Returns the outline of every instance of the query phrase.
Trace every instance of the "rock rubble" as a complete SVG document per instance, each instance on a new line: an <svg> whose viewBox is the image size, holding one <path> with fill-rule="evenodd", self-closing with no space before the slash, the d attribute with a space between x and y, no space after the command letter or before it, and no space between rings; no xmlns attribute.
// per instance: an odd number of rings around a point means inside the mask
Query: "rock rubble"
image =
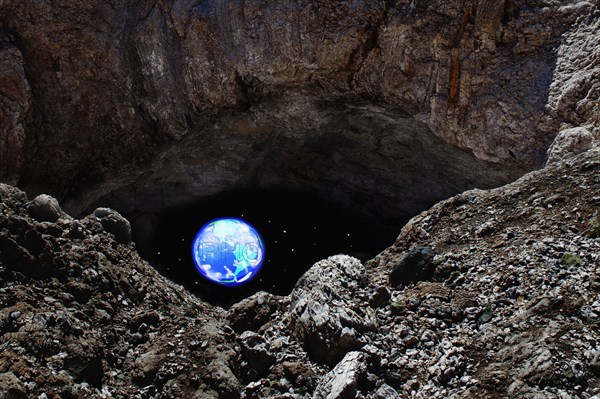
<svg viewBox="0 0 600 399"><path fill-rule="evenodd" d="M20 190L0 184L0 388L8 397L67 398L160 398L183 397L214 398L574 398L589 399L600 394L600 288L598 272L600 261L600 151L592 150L534 172L513 183L495 190L472 190L442 202L411 220L402 230L395 244L365 264L347 255L336 255L315 264L298 282L287 298L259 292L226 310L208 305L162 277L136 254L134 244L122 241L101 220L110 216L122 220L114 210L100 210L77 221L63 213L55 222L35 220L30 213L30 202ZM389 280L396 266L418 254L435 268L432 276L416 277L395 286Z"/></svg>

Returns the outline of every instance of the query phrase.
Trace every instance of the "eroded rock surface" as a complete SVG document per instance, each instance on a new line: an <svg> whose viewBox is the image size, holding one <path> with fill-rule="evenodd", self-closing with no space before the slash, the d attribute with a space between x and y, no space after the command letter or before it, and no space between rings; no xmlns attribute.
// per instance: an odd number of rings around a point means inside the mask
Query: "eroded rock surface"
<svg viewBox="0 0 600 399"><path fill-rule="evenodd" d="M227 342L223 321L224 312L204 303L162 277L151 267L140 259L131 243L122 241L104 229L103 219L92 215L78 221L65 215L53 222L33 220L28 211L31 207L24 194L11 186L0 185L0 388L0 395L12 398L47 396L76 398L105 397L150 397L158 394L170 397L209 397L210 392L221 392L221 397L239 397L239 383L230 370L233 351L231 344ZM52 203L56 200L46 197L44 203ZM107 210L105 217L116 214L111 210Z"/></svg>
<svg viewBox="0 0 600 399"><path fill-rule="evenodd" d="M29 190L33 202L20 190L0 184L0 389L13 397L104 398L108 397L289 398L331 397L410 398L588 398L599 395L600 235L600 108L600 10L595 2L581 0L419 1L264 2L161 0L140 2L0 1L0 178ZM287 298L260 292L226 312L202 302L159 275L135 253L129 222L113 209L102 209L80 219L69 217L53 197L33 197L42 192L54 194L71 214L106 205L144 213L235 187L311 188L341 203L386 219L412 214L467 188L498 186L547 161L548 167L498 189L468 191L438 204L410 221L394 245L368 263L340 254L316 263ZM427 247L436 252L434 275L390 284L390 273L412 250Z"/></svg>
<svg viewBox="0 0 600 399"><path fill-rule="evenodd" d="M4 32L0 27L0 180L15 184L20 174L20 168L24 157L25 143L27 135L26 126L31 106L31 89L25 74L23 55L14 42L14 38Z"/></svg>
<svg viewBox="0 0 600 399"><path fill-rule="evenodd" d="M543 163L546 151L559 131L583 126L598 139L598 5L588 1L537 0L396 2L378 0L330 2L299 1L267 2L160 0L141 2L114 1L109 4L71 0L61 3L4 0L0 5L0 26L3 33L0 68L3 75L1 177L16 182L31 193L48 192L57 196L67 211L78 213L96 203L119 206L119 210L152 210L236 187L264 186L317 188L323 195L387 217L411 215L467 188L498 186Z"/></svg>
<svg viewBox="0 0 600 399"><path fill-rule="evenodd" d="M138 257L132 244L119 242L102 224L102 218L115 211L103 210L79 220L64 215L55 222L39 222L28 215L28 199L20 190L0 184L0 385L19 397L37 396L82 398L131 397L272 398L476 398L505 396L523 398L588 398L599 394L600 335L597 325L600 309L598 266L600 259L600 151L592 150L530 174L512 184L491 191L471 190L441 203L411 220L402 230L396 243L365 265L351 256L337 255L316 263L300 280L287 298L260 292L225 311L207 304L166 280ZM412 280L395 287L388 280L396 265L416 248L432 248L437 266L430 281ZM256 311L256 323L248 314Z"/></svg>
<svg viewBox="0 0 600 399"><path fill-rule="evenodd" d="M375 313L369 308L361 305L354 300L357 293L366 286L368 279L365 268L357 259L346 256L335 256L315 264L298 282L291 295L292 302L290 309L290 326L292 333L299 342L304 345L309 355L317 361L332 365L337 363L349 350L356 349L366 343L359 338L367 331L377 328Z"/></svg>
<svg viewBox="0 0 600 399"><path fill-rule="evenodd" d="M397 323L386 334L405 334L403 354L388 364L388 383L404 392L417 387L419 397L473 398L500 395L528 398L584 397L598 393L596 366L599 334L595 325L600 291L597 283L598 275L600 196L600 153L596 150L528 175L512 184L490 191L470 191L443 202L416 217L404 227L395 244L370 262L370 267L381 271L380 280L385 281L385 271L401 259L409 249L424 245L431 246L442 259L431 283L420 283L392 293L390 310ZM458 380L461 388L453 386Z"/></svg>

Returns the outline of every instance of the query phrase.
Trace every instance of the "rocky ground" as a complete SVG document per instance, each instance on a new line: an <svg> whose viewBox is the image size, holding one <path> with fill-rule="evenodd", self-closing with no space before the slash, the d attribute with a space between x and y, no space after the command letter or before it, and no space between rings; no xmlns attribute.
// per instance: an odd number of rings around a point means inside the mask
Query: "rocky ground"
<svg viewBox="0 0 600 399"><path fill-rule="evenodd" d="M196 392L199 397L217 397L239 397L240 385L226 364L234 364L236 355L224 324L224 310L203 303L179 287L166 280L139 257L130 241L131 231L128 222L113 211L102 209L81 220L75 220L59 211L58 204L43 195L30 203L23 193L10 186L0 185L1 204L0 225L0 370L0 396L7 399L32 397L47 398L132 397L191 397L190 392Z"/></svg>
<svg viewBox="0 0 600 399"><path fill-rule="evenodd" d="M188 398L314 397L319 398L590 398L600 396L599 297L600 169L600 144L600 6L592 0L411 1L297 1L263 2L167 0L93 2L77 0L59 2L0 0L0 181L17 184L32 196L0 183L0 398L13 398ZM470 187L497 187L545 164L549 166L504 187L488 191L469 191L435 205L406 224L394 245L366 264L343 254L323 260L306 273L288 297L259 293L225 310L208 305L161 276L137 255L129 222L112 209L100 208L77 221L62 211L54 198L37 193L51 192L68 212L87 214L99 204L135 214L150 237L156 214L168 207L236 188L310 189L367 216L389 220L414 214Z"/></svg>
<svg viewBox="0 0 600 399"><path fill-rule="evenodd" d="M88 398L92 397L189 398L587 398L600 394L600 283L597 276L600 259L600 151L595 150L536 171L507 186L488 191L471 190L439 204L408 222L394 245L366 264L342 254L318 262L302 277L290 295L282 298L261 291L226 311L206 304L163 277L137 256L128 222L110 209L100 209L78 221L63 213L54 199L45 195L29 201L19 189L0 184L0 398Z"/></svg>

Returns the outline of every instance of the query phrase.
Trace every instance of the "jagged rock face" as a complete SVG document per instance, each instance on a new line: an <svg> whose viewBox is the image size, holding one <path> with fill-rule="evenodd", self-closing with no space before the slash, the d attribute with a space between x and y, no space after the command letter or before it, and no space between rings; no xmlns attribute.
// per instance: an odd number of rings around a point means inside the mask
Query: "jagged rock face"
<svg viewBox="0 0 600 399"><path fill-rule="evenodd" d="M334 366L350 350L362 346L365 342L360 340L360 335L366 331L375 329L377 325L374 312L357 303L356 306L340 306L344 304L349 304L356 291L366 286L368 280L364 266L357 259L341 256L334 256L317 264L306 273L298 282L291 295L292 302L290 309L290 326L293 336L304 345L307 352L313 359ZM331 289L339 285L344 286L343 290Z"/></svg>
<svg viewBox="0 0 600 399"><path fill-rule="evenodd" d="M423 332L436 331L431 319L462 320L457 329L442 327L443 333L462 330L458 334L450 333L453 345L434 332L444 351L435 355L436 361L413 360L414 351L408 351L389 376L405 381L404 389L419 387L419 396L428 397L426 391L436 384L447 386L446 390L433 389L431 397L468 398L501 396L531 398L582 397L599 393L597 363L599 358L597 320L600 309L600 287L598 283L598 250L600 234L600 182L597 177L600 166L600 152L596 150L529 174L512 184L490 191L473 190L440 203L410 221L402 230L395 244L368 263L374 276L383 282L387 271L409 253L408 249L428 244L440 254L433 284L423 282L392 293L390 311L401 316L403 328L415 329L411 315L419 315ZM462 374L465 385L455 393L448 382ZM417 345L419 356L429 351L415 340L407 341L408 346ZM425 378L416 376L421 368L418 364L429 364ZM472 336L477 343L463 346L461 337ZM476 352L478 370L471 374L469 370ZM477 380L468 383L471 376Z"/></svg>
<svg viewBox="0 0 600 399"><path fill-rule="evenodd" d="M317 99L307 91L286 94L275 100L264 100L262 104L249 109L240 121L237 116L234 123L249 124L248 131L242 135L237 131L211 130L204 139L194 135L184 137L176 147L169 150L136 183L110 193L98 200L98 204L111 206L124 212L157 210L167 206L194 200L221 192L226 189L269 189L314 190L325 198L374 217L402 218L464 188L482 185L488 187L510 180L520 173L517 167L505 168L479 160L467 153L451 146L432 134L424 125L398 110L389 110L356 97L337 99L327 98L322 91ZM65 206L77 208L89 203L90 197L75 196L68 199Z"/></svg>
<svg viewBox="0 0 600 399"><path fill-rule="evenodd" d="M24 193L12 187L0 183L0 397L25 398L36 396L80 398L105 397L150 397L158 391L167 397L238 397L240 385L227 364L232 363L232 345L225 340L224 312L205 303L162 277L139 257L131 243L122 243L121 231L102 222L108 217L116 217L116 212L76 220L65 214L51 222L39 220L35 201L28 201ZM171 378L185 370L186 382Z"/></svg>
<svg viewBox="0 0 600 399"><path fill-rule="evenodd" d="M586 128L596 140L600 140L600 83L598 79L600 72L600 54L598 50L598 45L600 37L600 12L596 6L590 10L590 14L582 14L565 34L562 40L563 44L558 48L557 53L556 65L549 93L548 108L556 115L560 125L559 130L571 129L581 127Z"/></svg>
<svg viewBox="0 0 600 399"><path fill-rule="evenodd" d="M367 192L382 201L373 207L389 211L391 203L405 205L387 213L412 214L437 200L469 187L498 185L542 163L546 149L561 128L585 125L597 135L597 61L586 57L597 49L597 21L597 5L578 0L566 5L554 0L450 1L279 2L199 1L169 0L93 3L71 0L62 3L18 1L0 1L0 29L10 44L4 46L0 65L12 91L2 98L2 179L15 181L32 192L49 191L59 197L69 210L78 212L105 195L105 201L133 197L133 207L151 209L239 186L280 185L316 188L335 198L357 198L353 206L361 208ZM585 76L573 74L577 68L586 70ZM567 96L561 88L572 87Z"/></svg>
<svg viewBox="0 0 600 399"><path fill-rule="evenodd" d="M122 220L114 210L102 209L77 221L60 211L57 221L39 221L35 204L16 188L0 184L0 388L16 397L103 398L107 397L292 398L459 398L470 399L491 397L544 398L592 397L599 394L600 338L597 323L600 312L600 289L597 266L600 261L600 151L593 150L528 175L514 183L491 191L473 190L440 203L407 223L395 244L367 264L343 254L315 263L286 298L259 292L225 312L201 301L161 276L137 255L133 244L118 240L122 231L103 219ZM395 267L417 248L431 248L436 266L432 281L405 281L393 287L388 280Z"/></svg>
<svg viewBox="0 0 600 399"><path fill-rule="evenodd" d="M25 126L31 105L31 94L29 84L25 75L22 55L18 47L13 44L8 36L0 31L0 177L4 180L15 183L18 176L19 168L22 161L26 132Z"/></svg>

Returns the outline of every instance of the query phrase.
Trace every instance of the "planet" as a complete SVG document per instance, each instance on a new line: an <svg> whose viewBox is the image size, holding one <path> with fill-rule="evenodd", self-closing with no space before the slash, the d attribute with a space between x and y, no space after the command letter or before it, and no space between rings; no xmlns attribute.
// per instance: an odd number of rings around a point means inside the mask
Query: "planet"
<svg viewBox="0 0 600 399"><path fill-rule="evenodd" d="M234 218L222 218L211 221L201 228L195 237L192 247L192 254L196 268L201 275L212 282L227 286L237 286L247 282L257 275L263 263L264 257L264 246L263 241L256 229L243 220Z"/></svg>

